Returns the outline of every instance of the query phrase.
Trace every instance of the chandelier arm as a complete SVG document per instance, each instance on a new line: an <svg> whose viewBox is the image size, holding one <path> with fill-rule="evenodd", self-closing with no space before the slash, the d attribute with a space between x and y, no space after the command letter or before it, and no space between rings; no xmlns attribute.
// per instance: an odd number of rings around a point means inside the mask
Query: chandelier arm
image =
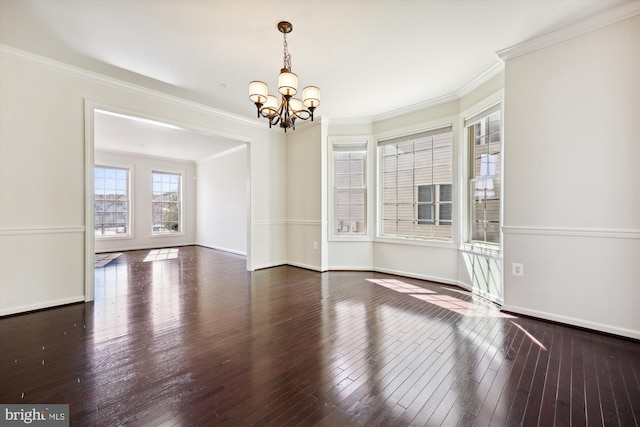
<svg viewBox="0 0 640 427"><path fill-rule="evenodd" d="M282 97L281 104L280 108L278 112L278 113L280 117L281 123L286 123L288 122L289 102L290 96L285 95Z"/></svg>
<svg viewBox="0 0 640 427"><path fill-rule="evenodd" d="M312 113L308 110L301 110L293 112L293 115L296 117L294 118L298 118L302 120L307 120L312 117Z"/></svg>
<svg viewBox="0 0 640 427"><path fill-rule="evenodd" d="M282 117L278 114L275 115L271 117L266 117L269 119L270 125L276 125L280 122L281 118Z"/></svg>
<svg viewBox="0 0 640 427"><path fill-rule="evenodd" d="M281 124L285 129L291 126L291 112L290 103L291 95L283 95L282 100L281 108L279 112L281 116Z"/></svg>

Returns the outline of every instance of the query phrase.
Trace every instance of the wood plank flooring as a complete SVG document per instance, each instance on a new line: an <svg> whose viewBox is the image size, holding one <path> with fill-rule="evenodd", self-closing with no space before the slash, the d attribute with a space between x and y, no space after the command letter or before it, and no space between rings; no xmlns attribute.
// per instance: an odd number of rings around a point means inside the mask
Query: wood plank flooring
<svg viewBox="0 0 640 427"><path fill-rule="evenodd" d="M247 273L244 257L200 247L182 247L172 251L133 251L124 253L96 269L96 302L0 318L0 403L68 403L72 425L85 426L206 426L210 425L427 426L637 426L640 422L640 342L500 313L493 305L455 287L372 272L317 272L286 266Z"/></svg>

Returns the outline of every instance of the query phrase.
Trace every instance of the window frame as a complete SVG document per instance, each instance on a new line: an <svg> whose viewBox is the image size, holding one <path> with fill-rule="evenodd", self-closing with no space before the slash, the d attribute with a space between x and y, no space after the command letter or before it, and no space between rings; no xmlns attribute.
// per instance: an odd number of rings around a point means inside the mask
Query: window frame
<svg viewBox="0 0 640 427"><path fill-rule="evenodd" d="M93 193L94 197L92 202L94 206L93 210L94 238L102 241L111 240L117 240L130 239L134 238L133 221L134 198L133 193L133 165L110 164L102 162L93 164ZM95 217L98 212L95 208L96 182L95 172L96 168L106 169L125 170L127 179L126 188L127 215L126 222L127 233L110 235L97 235L95 232L95 225L96 227Z"/></svg>
<svg viewBox="0 0 640 427"><path fill-rule="evenodd" d="M449 116L422 125L377 135L375 147L377 171L376 176L376 228L376 234L375 241L399 244L405 244L421 246L430 246L451 248L456 247L458 240L458 217L457 208L458 204L457 197L457 171L458 167L457 160L457 128L453 125L457 122L458 116ZM384 207L383 192L383 157L381 153L381 147L388 144L393 140L407 139L422 133L436 132L447 128L451 131L451 158L449 164L451 168L451 182L434 184L451 184L451 237L448 239L412 237L404 236L383 235L383 211ZM416 206L415 221L418 221L417 204Z"/></svg>
<svg viewBox="0 0 640 427"><path fill-rule="evenodd" d="M474 252L479 251L488 255L501 256L503 247L504 203L504 98L503 91L498 91L481 102L463 112L460 116L460 127L463 135L461 139L465 152L461 160L463 164L461 168L464 174L461 181L467 183L463 187L463 193L460 198L462 203L463 215L466 219L463 232L461 249ZM500 181L499 202L500 200L498 232L499 236L497 243L477 240L472 240L473 220L473 206L474 199L473 181L488 179L484 177L474 177L473 170L473 160L474 152L472 144L474 143L469 134L469 127L484 117L491 115L496 111L500 111L500 170L498 174L489 175L499 177Z"/></svg>
<svg viewBox="0 0 640 427"><path fill-rule="evenodd" d="M329 220L327 229L329 241L371 241L372 219L371 211L372 201L371 193L373 178L371 171L371 162L372 156L371 152L372 144L370 143L372 139L370 135L359 135L355 136L330 136L328 139L328 176L329 180L328 191L328 216ZM364 151L364 220L363 233L356 234L350 233L338 233L336 229L336 224L338 219L336 209L336 184L336 152Z"/></svg>
<svg viewBox="0 0 640 427"><path fill-rule="evenodd" d="M149 191L150 203L149 201L150 213L150 229L151 237L161 237L180 236L185 235L184 212L184 181L185 173L184 171L170 170L159 168L154 168L150 170L149 179L150 184ZM159 202L154 202L154 174L173 175L178 176L179 180L178 185L179 196L178 197L179 208L178 227L178 231L154 231L155 226L154 221L154 204Z"/></svg>

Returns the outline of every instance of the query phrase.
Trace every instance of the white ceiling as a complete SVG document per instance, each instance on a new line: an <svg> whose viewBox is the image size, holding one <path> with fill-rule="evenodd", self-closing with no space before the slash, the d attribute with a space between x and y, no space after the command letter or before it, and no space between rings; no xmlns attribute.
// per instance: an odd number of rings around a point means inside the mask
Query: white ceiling
<svg viewBox="0 0 640 427"><path fill-rule="evenodd" d="M225 138L213 136L151 120L122 115L104 111L96 111L94 118L94 145L96 150L121 152L189 161L198 161L235 148L244 143Z"/></svg>
<svg viewBox="0 0 640 427"><path fill-rule="evenodd" d="M322 101L315 115L333 118L373 117L454 93L500 62L496 52L631 0L268 0L83 0L0 0L0 43L195 101L244 117L255 117L255 107L248 99L247 87L250 80L265 80L273 92L282 63L282 35L276 28L277 21L288 20L293 24L293 32L287 37L293 71L299 75L300 86L317 85L322 89Z"/></svg>

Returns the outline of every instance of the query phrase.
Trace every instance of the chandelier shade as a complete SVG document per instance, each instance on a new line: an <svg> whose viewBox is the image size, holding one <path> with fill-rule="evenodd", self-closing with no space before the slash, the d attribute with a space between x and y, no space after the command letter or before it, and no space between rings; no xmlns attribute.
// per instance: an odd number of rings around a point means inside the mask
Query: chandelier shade
<svg viewBox="0 0 640 427"><path fill-rule="evenodd" d="M249 97L252 102L264 104L266 102L268 93L268 87L266 83L259 81L252 81L249 85L249 92L250 96Z"/></svg>
<svg viewBox="0 0 640 427"><path fill-rule="evenodd" d="M260 110L260 112L263 116L268 118L273 117L277 114L279 105L276 96L272 95L268 95L265 103Z"/></svg>
<svg viewBox="0 0 640 427"><path fill-rule="evenodd" d="M307 86L302 91L302 99L292 97L298 93L298 76L292 72L291 59L288 50L286 35L292 31L292 24L283 20L277 25L278 30L283 33L284 43L284 64L278 78L278 92L281 96L280 102L275 95L269 95L267 84L261 81L253 81L249 83L249 99L257 106L257 115L268 119L270 127L277 124L286 131L290 128L295 129L295 123L296 119L313 121L315 108L320 105L320 89L316 86Z"/></svg>
<svg viewBox="0 0 640 427"><path fill-rule="evenodd" d="M279 79L278 90L282 95L287 95L294 96L297 92L298 78L296 74L289 71L284 68L279 75Z"/></svg>
<svg viewBox="0 0 640 427"><path fill-rule="evenodd" d="M306 107L313 108L317 107L320 103L320 89L315 86L308 86L303 89L303 97L304 101L303 102Z"/></svg>
<svg viewBox="0 0 640 427"><path fill-rule="evenodd" d="M291 98L289 102L290 107L293 112L295 113L300 111L303 110L302 106L302 102L300 99L296 98Z"/></svg>

